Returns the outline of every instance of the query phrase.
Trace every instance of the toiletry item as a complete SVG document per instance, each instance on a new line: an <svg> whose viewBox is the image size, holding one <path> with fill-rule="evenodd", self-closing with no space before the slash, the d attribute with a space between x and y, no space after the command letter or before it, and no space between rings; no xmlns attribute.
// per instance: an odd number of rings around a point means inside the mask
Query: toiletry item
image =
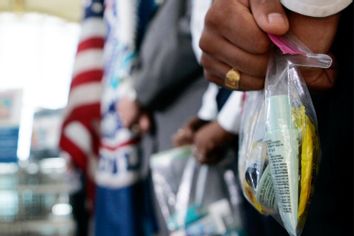
<svg viewBox="0 0 354 236"><path fill-rule="evenodd" d="M231 207L227 199L220 199L210 204L207 209L206 213L204 217L190 224L186 225L186 231L187 235L225 235L228 230L230 226L227 224L226 219L232 216L232 212Z"/></svg>
<svg viewBox="0 0 354 236"><path fill-rule="evenodd" d="M186 212L176 211L176 213L172 215L171 216L168 220L167 224L169 229L175 231L173 230L178 230L182 228L187 227L191 224L199 220L204 217L207 213L206 211L199 206L192 204L187 207ZM184 217L182 222L179 220L182 214L183 218Z"/></svg>
<svg viewBox="0 0 354 236"><path fill-rule="evenodd" d="M266 211L270 213L273 213L277 211L277 204L275 196L274 186L270 170L270 166L268 165L263 172L263 173L260 179L258 186L256 190L256 197L257 201L261 204L264 209L268 209Z"/></svg>
<svg viewBox="0 0 354 236"><path fill-rule="evenodd" d="M296 127L300 130L302 134L301 151L301 167L300 192L299 201L298 220L302 225L306 215L306 211L312 193L314 176L317 171L318 167L319 156L320 150L318 137L316 132L316 128L313 122L307 114L304 106L298 107L300 108L293 109L293 115Z"/></svg>
<svg viewBox="0 0 354 236"><path fill-rule="evenodd" d="M299 133L293 124L290 100L287 95L274 95L276 96L271 96L266 99L267 112L266 125L266 136L268 148L269 162L275 192L278 203L278 208L280 216L284 226L291 235L296 235L296 231L298 222L298 211L299 167Z"/></svg>
<svg viewBox="0 0 354 236"><path fill-rule="evenodd" d="M200 165L192 156L192 147L188 146L173 149L153 155L151 158L151 165L155 194L170 235L209 235L240 236L239 232L242 232L242 222L239 218L241 214L241 209L236 207L239 201L237 198L236 179L230 175L234 168L232 160L213 166ZM225 176L229 176L226 180Z"/></svg>

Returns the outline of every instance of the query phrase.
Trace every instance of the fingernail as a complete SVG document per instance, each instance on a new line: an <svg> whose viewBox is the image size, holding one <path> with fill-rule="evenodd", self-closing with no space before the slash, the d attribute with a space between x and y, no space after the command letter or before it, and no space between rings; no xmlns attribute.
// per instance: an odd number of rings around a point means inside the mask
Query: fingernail
<svg viewBox="0 0 354 236"><path fill-rule="evenodd" d="M287 22L283 15L279 13L272 13L268 14L268 23L273 24L287 24Z"/></svg>

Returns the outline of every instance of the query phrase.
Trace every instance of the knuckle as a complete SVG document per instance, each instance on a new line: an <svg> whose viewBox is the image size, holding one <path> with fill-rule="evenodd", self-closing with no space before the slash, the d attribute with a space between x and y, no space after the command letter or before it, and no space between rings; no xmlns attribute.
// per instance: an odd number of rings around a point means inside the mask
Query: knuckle
<svg viewBox="0 0 354 236"><path fill-rule="evenodd" d="M201 57L201 63L205 70L210 69L211 65L210 59L208 57L204 52Z"/></svg>
<svg viewBox="0 0 354 236"><path fill-rule="evenodd" d="M202 35L199 41L199 47L202 51L206 52L210 52L211 50L212 41L211 38L209 31L205 31L207 30L203 31Z"/></svg>
<svg viewBox="0 0 354 236"><path fill-rule="evenodd" d="M220 12L219 10L215 10L215 8L211 7L206 14L204 22L206 27L209 27L214 28L218 27L219 23L221 22L220 19Z"/></svg>

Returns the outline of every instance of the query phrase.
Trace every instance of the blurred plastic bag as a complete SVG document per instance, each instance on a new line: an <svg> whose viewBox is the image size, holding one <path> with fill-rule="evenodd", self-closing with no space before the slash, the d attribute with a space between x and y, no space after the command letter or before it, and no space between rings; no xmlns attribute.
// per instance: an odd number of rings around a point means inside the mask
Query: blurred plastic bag
<svg viewBox="0 0 354 236"><path fill-rule="evenodd" d="M317 170L320 153L316 115L308 89L298 70L300 66L307 67L328 68L332 62L331 58L327 55L311 53L304 45L292 36L286 36L281 38L270 36L271 40L282 50L275 49L269 64L266 78L264 91L248 93L241 124L242 130L240 136L239 165L239 175L243 193L250 203L262 214L270 214L281 223L291 236L297 236L301 234L303 228Z"/></svg>
<svg viewBox="0 0 354 236"><path fill-rule="evenodd" d="M152 174L153 178L155 192L161 211L171 235L216 235L239 236L243 235L240 212L240 198L234 170L230 169L235 166L233 162L234 158L227 158L228 160L214 167L199 164L194 160L190 146L173 149L153 155L151 159Z"/></svg>

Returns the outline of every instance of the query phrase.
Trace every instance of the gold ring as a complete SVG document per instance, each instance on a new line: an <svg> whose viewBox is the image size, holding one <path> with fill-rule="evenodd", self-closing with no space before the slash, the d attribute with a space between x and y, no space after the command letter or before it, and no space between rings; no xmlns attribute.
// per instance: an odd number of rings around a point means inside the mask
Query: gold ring
<svg viewBox="0 0 354 236"><path fill-rule="evenodd" d="M239 89L240 77L240 72L237 70L233 68L232 67L226 74L224 85L229 88L232 89Z"/></svg>

